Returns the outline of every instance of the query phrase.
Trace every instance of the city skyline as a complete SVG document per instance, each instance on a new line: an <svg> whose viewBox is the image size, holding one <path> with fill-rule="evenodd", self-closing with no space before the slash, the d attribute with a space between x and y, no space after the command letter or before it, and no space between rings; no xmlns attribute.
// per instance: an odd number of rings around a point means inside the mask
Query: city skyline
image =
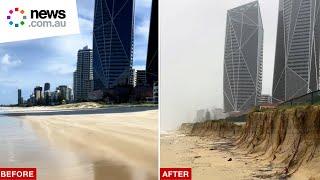
<svg viewBox="0 0 320 180"><path fill-rule="evenodd" d="M223 83L224 95L224 111L229 112L236 111L245 112L258 104L261 95L262 85L263 51L263 33L264 33L258 0L250 3L228 10L227 17L224 64L224 79Z"/></svg>
<svg viewBox="0 0 320 180"><path fill-rule="evenodd" d="M12 104L16 103L17 89L22 89L23 98L26 98L30 95L34 86L42 85L46 82L50 82L53 87L57 86L61 84L65 84L72 87L73 75L76 65L77 50L87 45L92 48L93 10L94 6L92 1L82 1L78 3L79 18L81 34L68 36L48 38L26 41L0 44L0 104ZM135 43L134 68L139 69L145 69L148 38L151 4L151 0L136 0L135 11L135 18L136 22L135 27Z"/></svg>

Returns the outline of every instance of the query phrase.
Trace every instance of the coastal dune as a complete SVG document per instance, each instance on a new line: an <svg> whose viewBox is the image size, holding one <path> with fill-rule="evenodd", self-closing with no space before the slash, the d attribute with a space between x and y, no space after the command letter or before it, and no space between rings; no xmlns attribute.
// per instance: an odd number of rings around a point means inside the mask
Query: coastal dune
<svg viewBox="0 0 320 180"><path fill-rule="evenodd" d="M198 136L208 136L216 138L219 137L221 138L226 137L239 137L242 132L242 127L241 125L237 125L233 123L225 121L207 121L203 122L191 124L189 122L188 124L184 124L180 127L180 131L186 134Z"/></svg>
<svg viewBox="0 0 320 180"><path fill-rule="evenodd" d="M287 108L263 112L255 112L248 115L246 126L241 137L236 143L238 148L246 152L246 154L252 154L272 163L285 169L287 176L299 177L301 178L320 179L320 172L319 168L320 162L320 106L302 106L301 107Z"/></svg>
<svg viewBox="0 0 320 180"><path fill-rule="evenodd" d="M114 179L124 178L127 179L157 179L158 161L157 148L158 150L157 139L157 110L150 111L123 113L98 114L80 115L65 115L43 116L24 116L22 117L25 122L31 125L32 129L37 133L39 137L43 138L54 146L78 153L84 156L94 162L102 162L106 161L113 162L108 167L100 169L100 177L108 177L112 179L112 174L114 174ZM116 168L111 172L106 172L116 164L120 164L120 168ZM129 169L130 173L123 172L123 169Z"/></svg>
<svg viewBox="0 0 320 180"><path fill-rule="evenodd" d="M244 125L240 125L234 124L225 120L219 121L209 121L192 124L183 124L179 130L170 134L163 134L161 137L161 165L166 166L189 167L193 167L193 175L198 179L210 180L215 179L288 179L309 180L320 179L320 106L297 106L295 107L283 107L273 110L255 111L248 114Z"/></svg>

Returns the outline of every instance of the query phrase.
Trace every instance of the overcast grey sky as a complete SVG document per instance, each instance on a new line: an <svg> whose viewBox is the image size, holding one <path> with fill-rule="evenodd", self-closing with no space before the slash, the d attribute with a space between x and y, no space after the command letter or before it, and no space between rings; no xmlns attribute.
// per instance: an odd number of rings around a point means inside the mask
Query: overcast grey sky
<svg viewBox="0 0 320 180"><path fill-rule="evenodd" d="M161 60L160 71L160 80L161 110L160 114L161 122L161 130L165 130L175 128L183 122L188 122L193 120L197 110L215 107L219 108L223 108L223 69L226 16L227 10L253 1L251 0L160 0L160 56ZM264 28L264 56L263 85L263 93L271 94L272 88L273 69L274 63L278 13L278 0L259 0L262 15Z"/></svg>

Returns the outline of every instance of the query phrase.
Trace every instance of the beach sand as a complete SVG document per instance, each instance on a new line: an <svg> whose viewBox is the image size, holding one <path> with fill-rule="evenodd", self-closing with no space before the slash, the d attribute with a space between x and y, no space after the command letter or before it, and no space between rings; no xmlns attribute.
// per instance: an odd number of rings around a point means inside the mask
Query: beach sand
<svg viewBox="0 0 320 180"><path fill-rule="evenodd" d="M67 152L71 152L81 159L76 161L71 168L67 169L63 173L67 176L61 175L62 179L73 179L68 178L68 174L84 174L84 169L94 172L86 172L91 175L85 178L98 180L107 178L112 180L123 179L133 180L138 179L144 180L157 179L158 169L158 110L150 110L148 111L119 113L66 115L30 115L18 117L19 119L23 119L24 123L28 124L38 137L48 142L51 146ZM46 172L40 172L41 179L54 179L61 176L56 176L53 170L47 168ZM29 110L26 108L17 110L7 110L7 112L32 112L55 111L52 109L44 109L38 108ZM61 156L61 167L62 169L64 160ZM84 168L82 166L91 166Z"/></svg>
<svg viewBox="0 0 320 180"><path fill-rule="evenodd" d="M160 159L161 167L177 167L192 168L192 178L195 180L231 180L254 179L261 179L263 174L276 171L275 169L271 169L267 164L250 157L241 155L241 152L237 152L232 144L234 140L229 138L223 139L215 139L208 137L190 136L182 134L178 132L172 132L167 134L162 134L160 139L161 143L160 147L161 157ZM231 158L231 161L227 161Z"/></svg>
<svg viewBox="0 0 320 180"><path fill-rule="evenodd" d="M255 154L249 155L233 146L235 139L229 138L220 138L193 136L186 135L178 131L162 134L160 140L160 154L161 152L160 162L162 168L180 167L185 168L192 168L192 180L247 180L270 179L278 180L279 179L306 180L316 180L320 179L315 172L318 169L320 160L300 168L296 173L294 173L291 177L283 178L277 174L283 173L285 167L278 164L274 164L267 160L263 159Z"/></svg>

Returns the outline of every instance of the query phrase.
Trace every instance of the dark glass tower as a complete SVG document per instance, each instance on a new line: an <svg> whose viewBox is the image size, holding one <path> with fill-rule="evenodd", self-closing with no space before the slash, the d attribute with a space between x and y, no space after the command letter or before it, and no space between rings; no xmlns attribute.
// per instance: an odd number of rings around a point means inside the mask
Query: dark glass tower
<svg viewBox="0 0 320 180"><path fill-rule="evenodd" d="M153 86L154 82L158 82L158 0L153 0L152 2L151 19L150 24L149 39L148 48L147 61L146 70L147 84Z"/></svg>
<svg viewBox="0 0 320 180"><path fill-rule="evenodd" d="M129 81L130 71L132 67L133 57L134 22L134 0L95 0L95 13L94 18L93 41L93 63L94 85L94 90L103 90L115 87L121 85L127 85Z"/></svg>
<svg viewBox="0 0 320 180"><path fill-rule="evenodd" d="M259 103L262 87L263 52L263 36L264 32L258 0L253 2L243 5L228 11L227 18L224 63L224 108L226 112L236 111L243 112L248 110Z"/></svg>
<svg viewBox="0 0 320 180"><path fill-rule="evenodd" d="M50 83L45 83L44 88L44 93L46 91L50 91Z"/></svg>
<svg viewBox="0 0 320 180"><path fill-rule="evenodd" d="M281 102L317 90L319 85L319 56L320 46L319 42L320 34L320 15L319 10L320 4L319 0L279 0L278 30L274 71L273 84L273 102Z"/></svg>

